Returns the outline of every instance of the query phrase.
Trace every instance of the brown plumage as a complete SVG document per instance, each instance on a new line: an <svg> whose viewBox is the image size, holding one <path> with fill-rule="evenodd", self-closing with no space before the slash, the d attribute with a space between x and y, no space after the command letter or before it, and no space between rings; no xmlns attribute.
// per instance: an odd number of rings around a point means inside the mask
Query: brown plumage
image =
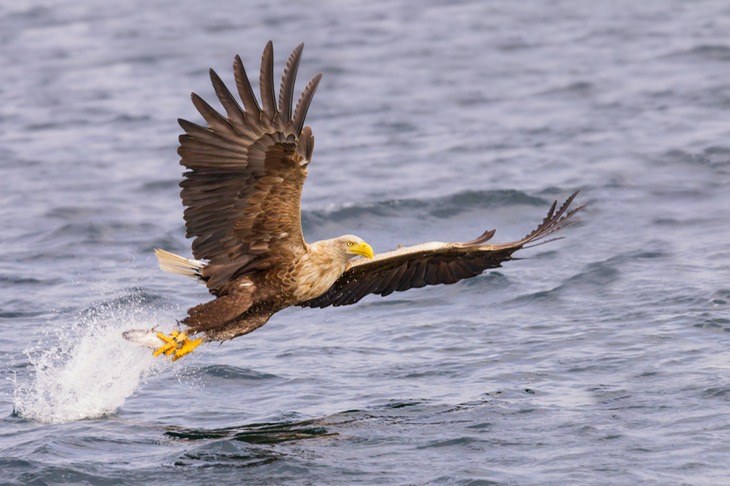
<svg viewBox="0 0 730 486"><path fill-rule="evenodd" d="M212 84L226 114L221 115L196 94L191 95L193 103L207 123L207 127L179 119L184 132L180 137L181 164L186 167L181 194L188 237L192 238L193 261L158 249L157 255L163 270L190 276L204 281L215 299L192 308L182 322L190 333L207 340L225 340L250 332L266 323L275 312L292 305L321 307L353 304L369 294L385 295L427 285L448 284L479 275L486 269L498 267L516 251L553 234L574 221L573 217L580 208L569 210L577 191L558 209L554 203L541 224L523 239L505 244L487 244L495 230L488 231L473 241L458 243L428 243L399 249L374 256L369 245L353 234L308 245L303 238L300 216L301 193L313 152L314 140L311 129L303 123L322 74L317 75L308 83L294 106L294 85L303 45L298 46L289 57L283 72L277 104L273 71L273 49L270 41L263 52L259 85L261 104L257 101L240 58L236 57L233 65L236 88L243 108L214 71L210 70Z"/></svg>

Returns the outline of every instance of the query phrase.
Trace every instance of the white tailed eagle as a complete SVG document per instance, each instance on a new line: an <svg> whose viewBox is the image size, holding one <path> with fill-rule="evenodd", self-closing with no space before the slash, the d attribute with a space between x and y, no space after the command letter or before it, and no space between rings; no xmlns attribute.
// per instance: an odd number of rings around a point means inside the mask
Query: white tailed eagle
<svg viewBox="0 0 730 486"><path fill-rule="evenodd" d="M204 342L229 340L263 326L273 314L289 306L322 307L354 304L369 294L385 295L427 285L448 284L476 276L511 259L514 252L551 235L574 222L577 209L568 210L578 192L571 195L559 208L555 202L539 226L523 238L509 243L488 244L495 231L490 229L474 240L455 243L429 242L375 255L371 246L357 236L347 235L308 244L303 238L300 210L301 193L313 152L314 140L311 127L304 125L305 117L322 75L316 75L306 86L294 106L294 83L303 48L300 44L287 59L276 101L273 67L273 47L270 41L264 49L259 80L261 103L257 100L240 58L236 56L233 66L236 88L242 107L213 69L209 73L216 94L225 111L224 116L194 93L191 100L206 122L207 127L179 119L184 132L179 138L180 163L187 169L180 184L187 234L192 239L193 260L156 249L161 270L189 276L204 282L216 299L191 308L180 323L185 327L168 335L154 331L126 331L126 339L155 348L155 355L171 355L174 361Z"/></svg>

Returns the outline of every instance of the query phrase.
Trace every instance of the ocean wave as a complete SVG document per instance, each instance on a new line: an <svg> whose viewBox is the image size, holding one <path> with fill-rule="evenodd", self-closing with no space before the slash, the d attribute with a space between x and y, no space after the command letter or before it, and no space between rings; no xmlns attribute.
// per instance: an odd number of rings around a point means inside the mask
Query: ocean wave
<svg viewBox="0 0 730 486"><path fill-rule="evenodd" d="M251 444L274 444L318 437L332 435L324 425L324 421L320 419L306 419L308 420L258 423L215 429L196 429L177 427L169 427L164 434L169 437L188 440L199 440L222 439L245 442Z"/></svg>
<svg viewBox="0 0 730 486"><path fill-rule="evenodd" d="M730 61L730 46L719 44L703 44L687 49L678 50L663 56L667 58L692 59L699 60L721 61L725 62Z"/></svg>
<svg viewBox="0 0 730 486"><path fill-rule="evenodd" d="M373 203L355 204L344 205L329 209L306 210L302 212L302 222L305 227L315 227L330 222L336 222L357 221L373 217L384 218L396 218L404 215L442 219L447 219L473 210L507 206L515 206L520 205L537 206L548 205L551 201L516 190L489 190L477 191L469 190L442 197L418 199L391 199L378 201Z"/></svg>
<svg viewBox="0 0 730 486"><path fill-rule="evenodd" d="M201 368L200 373L204 375L216 378L230 380L264 380L278 377L273 374L259 372L249 369L226 365L212 365Z"/></svg>

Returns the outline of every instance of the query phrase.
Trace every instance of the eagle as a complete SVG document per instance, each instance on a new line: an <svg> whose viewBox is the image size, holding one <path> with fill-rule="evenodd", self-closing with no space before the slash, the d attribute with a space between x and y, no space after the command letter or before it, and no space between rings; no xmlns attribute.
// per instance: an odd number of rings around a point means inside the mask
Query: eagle
<svg viewBox="0 0 730 486"><path fill-rule="evenodd" d="M179 118L184 133L179 136L180 164L186 168L180 184L187 238L192 238L192 258L185 258L161 249L154 250L161 270L203 281L215 299L191 308L170 335L152 330L130 330L123 335L129 340L153 348L155 356L165 355L177 360L205 342L229 340L261 328L276 312L291 306L318 308L355 304L369 294L386 295L428 285L449 284L479 275L508 261L517 250L551 240L544 240L577 220L573 217L582 207L569 209L578 192L572 193L560 207L555 201L540 224L520 240L498 244L489 243L496 230L487 230L473 240L461 242L432 242L402 247L376 255L371 246L358 236L349 235L308 243L304 240L301 222L301 193L313 155L314 135L304 120L323 74L313 76L294 105L295 80L304 45L295 48L285 64L277 98L275 93L273 44L268 42L263 52L259 76L260 102L255 95L240 56L236 56L233 65L236 91L242 102L242 107L215 71L210 70L211 83L226 114L221 113L193 92L192 103L208 125L204 126Z"/></svg>

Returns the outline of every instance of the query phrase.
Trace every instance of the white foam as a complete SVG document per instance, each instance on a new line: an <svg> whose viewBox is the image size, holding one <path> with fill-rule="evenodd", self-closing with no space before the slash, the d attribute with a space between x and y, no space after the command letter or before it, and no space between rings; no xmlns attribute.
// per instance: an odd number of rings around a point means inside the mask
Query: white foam
<svg viewBox="0 0 730 486"><path fill-rule="evenodd" d="M115 412L135 391L144 379L162 366L162 361L156 362L150 350L130 343L122 337L122 332L134 327L153 327L149 310L142 310L136 303L126 302L101 307L65 326L55 324L39 344L25 351L33 371L26 383L16 383L14 398L15 412L22 417L46 423L60 423L100 417Z"/></svg>

